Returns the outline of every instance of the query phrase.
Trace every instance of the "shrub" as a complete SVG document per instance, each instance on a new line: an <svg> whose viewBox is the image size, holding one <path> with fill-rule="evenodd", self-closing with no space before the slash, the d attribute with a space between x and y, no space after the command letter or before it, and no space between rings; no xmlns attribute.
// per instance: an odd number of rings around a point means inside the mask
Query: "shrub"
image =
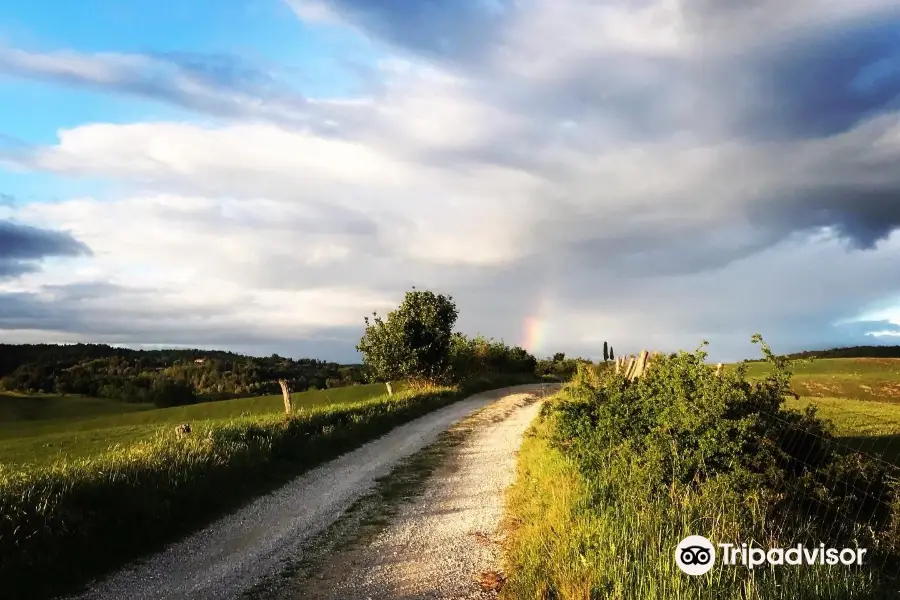
<svg viewBox="0 0 900 600"><path fill-rule="evenodd" d="M748 382L743 368L716 375L702 350L658 358L641 378L631 382L612 371L581 366L561 394L544 405L541 425L547 449L560 458L537 452L523 468L533 474L552 465L555 473L542 484L520 479L519 487L565 499L565 507L518 495L520 520L535 514L555 515L551 524L531 526L514 538L511 563L521 571L511 577L511 597L578 598L586 597L697 598L715 597L770 598L870 598L888 589L879 566L894 558L898 517L895 484L885 468L861 455L837 453L828 424L817 418L814 410L800 412L784 408L783 399L790 394L790 362L774 356L761 338L755 338L775 369L765 381ZM786 547L799 543L868 548L871 569L746 570L734 568L689 582L673 568L672 552L679 541L688 534L702 534L714 541ZM574 489L561 493L555 478L570 482Z"/></svg>

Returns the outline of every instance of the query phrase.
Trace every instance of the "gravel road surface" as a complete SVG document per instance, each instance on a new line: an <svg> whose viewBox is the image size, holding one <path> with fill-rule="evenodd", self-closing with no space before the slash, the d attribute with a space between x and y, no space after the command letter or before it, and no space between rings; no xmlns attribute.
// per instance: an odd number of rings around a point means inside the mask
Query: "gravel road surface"
<svg viewBox="0 0 900 600"><path fill-rule="evenodd" d="M506 397L453 428L467 428L468 432L462 443L450 449L424 484L424 491L402 503L397 513L374 539L366 539L326 556L307 577L274 596L282 600L443 600L496 598L503 581L501 558L502 533L499 528L503 510L504 492L514 479L517 453L525 431L536 416L541 405L533 396L519 394Z"/></svg>
<svg viewBox="0 0 900 600"><path fill-rule="evenodd" d="M207 600L225 600L236 598L260 580L277 574L284 559L295 558L302 554L304 542L329 526L350 506L374 487L378 478L387 475L397 463L429 445L453 424L505 396L541 390L541 384L495 390L476 395L438 410L397 428L386 435L307 473L271 494L261 497L247 506L144 561L131 566L98 583L89 592L77 597L84 600L158 600L162 599Z"/></svg>

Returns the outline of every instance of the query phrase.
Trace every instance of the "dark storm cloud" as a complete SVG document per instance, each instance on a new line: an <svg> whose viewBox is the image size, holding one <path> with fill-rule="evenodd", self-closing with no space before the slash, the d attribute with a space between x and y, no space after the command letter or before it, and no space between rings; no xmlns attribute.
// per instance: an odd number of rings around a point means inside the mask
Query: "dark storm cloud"
<svg viewBox="0 0 900 600"><path fill-rule="evenodd" d="M757 54L740 58L741 64L729 65L721 75L720 84L733 83L742 93L752 89L752 96L733 97L739 108L735 125L738 131L756 138L762 137L787 139L833 135L851 129L865 119L886 111L900 109L900 15L886 20L845 25L837 24L810 34L797 33L784 41L762 48Z"/></svg>
<svg viewBox="0 0 900 600"><path fill-rule="evenodd" d="M832 227L856 249L873 249L878 242L887 238L891 232L900 227L900 176L897 181L890 185L879 187L860 185L836 185L826 188L786 190L778 197L774 197L771 202L754 204L748 208L748 215L763 225L775 223L786 234L797 231L810 230L825 227Z"/></svg>
<svg viewBox="0 0 900 600"><path fill-rule="evenodd" d="M381 2L366 0L324 0L325 4L343 18L391 44L418 55L449 62L471 62L480 59L493 42L499 28L508 21L517 4L511 0L461 0L450 2L443 0L392 0Z"/></svg>
<svg viewBox="0 0 900 600"><path fill-rule="evenodd" d="M87 246L75 239L68 233L53 231L15 223L0 219L0 278L15 276L34 270L36 266L36 261L50 257L71 257L91 254Z"/></svg>
<svg viewBox="0 0 900 600"><path fill-rule="evenodd" d="M37 294L21 292L13 293L0 293L0 330L35 329L47 330L64 329L70 322L62 307L55 307L41 302ZM4 263L0 261L0 269Z"/></svg>

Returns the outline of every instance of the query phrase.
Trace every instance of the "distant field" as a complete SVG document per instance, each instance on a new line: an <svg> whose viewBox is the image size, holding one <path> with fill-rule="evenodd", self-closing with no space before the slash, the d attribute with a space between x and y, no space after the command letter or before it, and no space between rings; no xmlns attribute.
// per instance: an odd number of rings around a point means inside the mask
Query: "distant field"
<svg viewBox="0 0 900 600"><path fill-rule="evenodd" d="M222 422L244 416L275 414L283 411L282 395L277 395L202 403L188 406L157 409L147 405L130 404L92 398L49 396L0 396L0 464L46 463L61 459L75 459L96 455L116 445L124 446L152 438L162 428L186 422ZM371 384L292 394L295 407L308 407L350 403L369 399L386 393L384 384Z"/></svg>
<svg viewBox="0 0 900 600"><path fill-rule="evenodd" d="M900 465L900 359L886 358L842 358L838 359L817 359L811 362L796 362L793 368L792 388L802 398L787 400L787 407L802 409L811 404L818 406L820 416L834 423L837 442ZM749 377L763 377L772 370L767 363L748 363Z"/></svg>
<svg viewBox="0 0 900 600"><path fill-rule="evenodd" d="M817 359L811 362L798 362L794 365L793 390L801 396L825 398L847 398L885 402L900 402L900 359L884 358L844 358L840 359ZM770 366L766 363L748 363L748 376L753 377L761 377L770 372Z"/></svg>

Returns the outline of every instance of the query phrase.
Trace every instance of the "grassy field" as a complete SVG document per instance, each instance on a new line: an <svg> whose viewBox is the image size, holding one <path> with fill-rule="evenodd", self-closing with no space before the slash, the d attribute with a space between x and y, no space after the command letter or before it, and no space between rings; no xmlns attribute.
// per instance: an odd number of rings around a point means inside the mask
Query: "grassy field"
<svg viewBox="0 0 900 600"><path fill-rule="evenodd" d="M793 367L792 390L802 397L787 400L786 407L800 409L813 404L818 408L819 416L832 422L835 427L834 434L840 443L895 464L900 464L900 359L881 358L819 359L809 362L796 362ZM748 363L748 377L759 378L772 372L768 363Z"/></svg>
<svg viewBox="0 0 900 600"><path fill-rule="evenodd" d="M857 358L859 359L819 359L809 362L796 362L793 367L794 375L792 381L792 386L795 392L802 396L830 398L846 398L900 403L900 359ZM748 363L748 377L762 377L771 371L768 363Z"/></svg>
<svg viewBox="0 0 900 600"><path fill-rule="evenodd" d="M479 391L535 381L533 376L511 375L467 381L455 387L397 391L393 396L379 395L377 387L343 389L344 399L333 391L294 395L304 409L284 416L280 397L220 402L177 409L145 411L79 421L51 420L57 429L3 441L0 454L17 447L25 459L31 449L35 460L0 465L0 582L0 598L42 599L73 590L86 581L183 536L229 510L307 470L390 431L394 427ZM27 447L27 440L54 441L65 435L71 443L66 459L51 463L45 459L54 453L37 446ZM193 432L180 438L169 425L189 419ZM90 429L86 423L112 423L133 419L132 425ZM23 430L34 431L31 427L51 427L46 423L17 423ZM120 439L120 446L102 451L107 443Z"/></svg>
<svg viewBox="0 0 900 600"><path fill-rule="evenodd" d="M249 416L277 415L284 411L282 395L237 399L160 409L147 405L136 405L94 398L47 396L24 396L0 395L0 465L37 464L91 457L109 449L150 440L162 430L184 422L195 424L203 422L209 425ZM292 394L295 407L309 409L315 407L346 404L370 399L385 393L383 384L370 384Z"/></svg>

